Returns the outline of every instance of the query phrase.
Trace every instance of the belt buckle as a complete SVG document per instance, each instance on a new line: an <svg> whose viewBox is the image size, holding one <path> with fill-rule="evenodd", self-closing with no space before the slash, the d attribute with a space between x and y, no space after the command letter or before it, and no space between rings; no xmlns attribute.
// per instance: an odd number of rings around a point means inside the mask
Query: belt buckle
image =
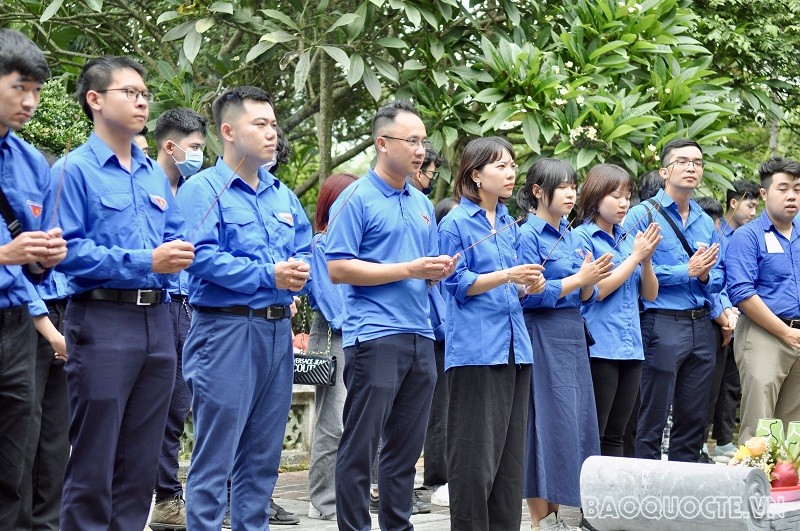
<svg viewBox="0 0 800 531"><path fill-rule="evenodd" d="M154 304L151 302L142 301L142 295L145 293L150 293L154 290L143 290L139 289L138 291L137 289L136 304L138 306L148 306Z"/></svg>
<svg viewBox="0 0 800 531"><path fill-rule="evenodd" d="M693 320L697 320L703 318L704 316L704 309L695 309L691 310L691 317Z"/></svg>
<svg viewBox="0 0 800 531"><path fill-rule="evenodd" d="M283 307L277 306L268 306L266 309L266 318L269 320L273 320L282 319L284 311ZM278 315L278 310L280 310L280 315Z"/></svg>
<svg viewBox="0 0 800 531"><path fill-rule="evenodd" d="M788 326L791 328L800 328L800 319L791 319L790 321L789 319Z"/></svg>

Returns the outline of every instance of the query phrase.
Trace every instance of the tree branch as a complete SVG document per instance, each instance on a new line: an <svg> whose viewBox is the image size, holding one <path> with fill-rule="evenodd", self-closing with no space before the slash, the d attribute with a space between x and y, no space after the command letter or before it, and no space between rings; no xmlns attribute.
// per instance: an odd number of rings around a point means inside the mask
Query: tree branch
<svg viewBox="0 0 800 531"><path fill-rule="evenodd" d="M367 149L372 145L373 141L371 137L367 137L351 149L340 155L333 158L332 161L331 167L334 168L350 160ZM320 179L320 171L317 170L304 182L294 189L294 193L299 197L300 197L315 186Z"/></svg>

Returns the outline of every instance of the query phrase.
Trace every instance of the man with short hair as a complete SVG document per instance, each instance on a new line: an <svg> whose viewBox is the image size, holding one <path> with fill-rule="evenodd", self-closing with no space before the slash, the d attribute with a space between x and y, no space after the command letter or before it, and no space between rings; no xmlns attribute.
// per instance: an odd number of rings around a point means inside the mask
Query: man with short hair
<svg viewBox="0 0 800 531"><path fill-rule="evenodd" d="M725 258L727 290L732 303L738 306L742 313L737 324L734 352L740 376L742 390L740 444L753 437L759 418L781 418L785 424L800 419L800 288L800 221L796 220L800 204L800 162L775 156L760 166L761 193L766 207L759 218L735 231L726 251Z"/></svg>
<svg viewBox="0 0 800 531"><path fill-rule="evenodd" d="M182 372L182 353L191 318L191 310L187 300L188 273L184 270L177 277L173 277L168 288L170 299L169 307L175 339L176 366L175 383L171 398L158 467L155 491L155 502L148 525L153 530L183 528L186 524L182 482L178 479L180 440L191 404L191 397ZM187 108L174 108L163 113L157 120L155 131L156 146L158 151L157 162L167 176L173 196L186 179L201 170L206 133L206 121L196 112Z"/></svg>
<svg viewBox="0 0 800 531"><path fill-rule="evenodd" d="M380 498L379 521L382 529L409 529L416 462L421 452L436 376L433 343L434 336L429 317L428 294L429 284L440 280L453 272L453 259L438 254L438 240L433 207L424 195L405 181L421 168L428 145L426 130L417 110L407 102L397 101L379 108L373 119L373 136L377 154L376 166L342 193L331 208L335 215L329 227L326 253L331 281L345 284L345 308L349 308L343 324L344 378L347 394L343 412L344 427L339 447L335 476L338 526L343 530L368 530L372 526L369 511L370 470L380 438L383 444L378 472Z"/></svg>
<svg viewBox="0 0 800 531"><path fill-rule="evenodd" d="M655 301L644 301L644 312L641 318L642 337L645 351L640 390L641 403L636 436L636 458L659 459L662 434L672 405L673 421L669 446L669 460L698 462L703 441L715 363L714 333L708 316L712 305L712 296L720 291L723 283L721 271L717 268L718 244L713 222L691 197L702 181L704 165L702 149L696 141L685 139L675 139L666 144L662 150L660 174L666 184L655 196L631 209L624 220L626 232L644 231L651 220L661 226L662 241L652 258L659 285L659 293Z"/></svg>
<svg viewBox="0 0 800 531"><path fill-rule="evenodd" d="M183 222L163 171L133 143L133 136L145 126L152 97L144 82L144 69L136 60L119 56L101 56L86 63L76 82L78 100L94 127L88 141L57 162L51 170L55 179L64 174L59 214L70 252L59 268L67 277L71 296L65 319L65 335L69 357L66 366L70 411L71 454L64 483L61 522L62 530L143 529L148 516L169 403L175 379L174 339L171 327L163 326L170 321L166 291L171 276L189 265L194 257L193 246L183 240Z"/></svg>
<svg viewBox="0 0 800 531"><path fill-rule="evenodd" d="M34 374L36 355L36 334L27 304L36 298L25 278L40 283L48 270L62 260L66 253L66 243L61 236L61 228L51 228L54 204L48 165L42 153L14 134L30 120L38 106L42 84L48 79L50 74L44 55L36 45L19 32L3 28L0 32L0 188L9 208L1 207L0 240L0 358L0 471L0 529L13 529L20 507L20 488L23 478L31 474L30 463L25 457L34 404Z"/></svg>
<svg viewBox="0 0 800 531"><path fill-rule="evenodd" d="M189 529L221 529L226 506L226 480L231 476L231 529L266 529L268 525L268 501L276 483L286 423L292 396L293 362L290 308L294 294L305 287L310 266L302 260L310 250L311 226L296 195L261 166L272 160L277 144L276 119L270 94L256 87L233 87L218 97L211 108L223 147L223 155L214 166L192 177L180 189L177 197L196 247L197 258L189 270L189 300L195 312L184 350L183 369L192 397L195 440L187 484L187 524Z"/></svg>

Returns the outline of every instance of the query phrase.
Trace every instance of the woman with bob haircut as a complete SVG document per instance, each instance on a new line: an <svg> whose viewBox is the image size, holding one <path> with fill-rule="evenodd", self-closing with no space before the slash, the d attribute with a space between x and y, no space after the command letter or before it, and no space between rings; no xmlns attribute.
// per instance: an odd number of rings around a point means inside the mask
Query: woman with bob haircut
<svg viewBox="0 0 800 531"><path fill-rule="evenodd" d="M574 231L584 247L597 256L610 252L614 269L609 277L599 282L597 302L580 308L595 342L590 348L590 361L598 423L601 455L622 457L625 427L631 415L638 392L644 355L639 317L639 296L652 302L658 294L658 282L650 259L661 239L659 224L651 223L644 232L628 236L620 225L629 209L632 188L630 175L621 167L611 164L599 164L590 169L583 184L578 216L579 225Z"/></svg>
<svg viewBox="0 0 800 531"><path fill-rule="evenodd" d="M520 258L522 263L543 264L546 287L541 293L529 295L522 300L525 322L532 344L536 364L532 373L530 408L528 416L524 495L529 507L534 531L576 529L559 520L557 514L559 504L580 506L579 476L583 461L590 456L599 454L599 442L585 326L579 307L594 302L597 295L596 284L611 273L611 254L605 254L594 261L592 253L584 251L578 238L570 230L566 217L572 210L576 201L577 175L568 163L555 159L545 158L537 161L528 171L525 184L518 194L518 202L522 210L532 213L520 231Z"/></svg>
<svg viewBox="0 0 800 531"><path fill-rule="evenodd" d="M521 520L522 467L532 356L530 340L525 329L519 297L527 285L530 293L543 289L542 267L537 264L518 265L518 227L503 201L512 196L516 178L515 154L509 141L498 137L473 139L464 149L454 187L454 198L460 204L444 218L439 229L440 252L459 257L453 273L444 280L444 287L452 296L447 298L445 369L450 391L447 426L448 472L451 524L453 530L518 531ZM471 248L467 248L490 235L488 239Z"/></svg>

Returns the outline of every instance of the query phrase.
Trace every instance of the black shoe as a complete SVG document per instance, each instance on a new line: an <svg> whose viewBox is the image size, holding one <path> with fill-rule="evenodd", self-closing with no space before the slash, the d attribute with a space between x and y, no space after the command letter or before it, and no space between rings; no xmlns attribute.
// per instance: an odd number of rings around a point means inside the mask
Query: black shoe
<svg viewBox="0 0 800 531"><path fill-rule="evenodd" d="M379 511L379 496L375 495L375 497L370 491L370 499L369 508L371 513L376 513L376 515Z"/></svg>
<svg viewBox="0 0 800 531"><path fill-rule="evenodd" d="M597 529L592 526L583 516L579 525L580 528L586 531L597 531Z"/></svg>
<svg viewBox="0 0 800 531"><path fill-rule="evenodd" d="M701 451L699 457L699 463L711 464L715 464L715 462L709 455L709 454L702 450Z"/></svg>
<svg viewBox="0 0 800 531"><path fill-rule="evenodd" d="M287 511L278 505L270 498L270 502L269 525L292 525L299 524L300 519L292 513Z"/></svg>
<svg viewBox="0 0 800 531"><path fill-rule="evenodd" d="M226 508L226 511L223 520L222 525L222 529L231 529L231 518L230 507L229 504Z"/></svg>
<svg viewBox="0 0 800 531"><path fill-rule="evenodd" d="M412 505L412 515L419 514L427 514L431 512L431 509L428 503L427 503L420 498L418 493L415 489L413 492Z"/></svg>

